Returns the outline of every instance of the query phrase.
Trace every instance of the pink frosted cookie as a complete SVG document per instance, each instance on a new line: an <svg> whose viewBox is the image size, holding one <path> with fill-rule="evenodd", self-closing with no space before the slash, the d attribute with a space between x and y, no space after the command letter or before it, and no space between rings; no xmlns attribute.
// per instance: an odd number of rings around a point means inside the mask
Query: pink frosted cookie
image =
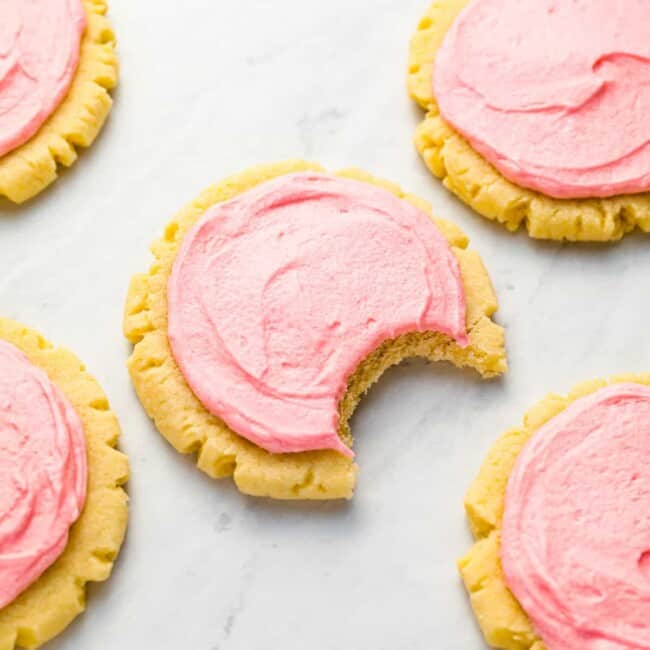
<svg viewBox="0 0 650 650"><path fill-rule="evenodd" d="M258 167L211 189L167 227L165 238L153 247L158 258L149 275L134 278L126 308L125 333L136 345L129 366L139 397L163 434L181 451L199 451L199 466L215 477L234 473L238 486L246 492L282 497L330 498L351 495L355 474L347 422L360 396L385 368L412 354L449 359L460 365L470 365L489 377L504 370L501 330L487 318L497 306L479 258L463 249L466 239L448 223L432 221L422 203L357 172L344 177L327 174L304 162ZM477 338L479 322L484 332Z"/></svg>
<svg viewBox="0 0 650 650"><path fill-rule="evenodd" d="M62 631L84 608L85 582L105 580L109 576L124 536L127 518L126 495L121 486L129 476L127 458L114 449L119 433L119 426L100 388L71 353L54 348L36 333L14 322L0 318L0 649L36 648Z"/></svg>
<svg viewBox="0 0 650 650"><path fill-rule="evenodd" d="M467 496L467 511L478 542L459 564L478 619L490 645L506 649L514 647L554 650L650 650L650 517L647 506L650 496L650 391L648 377L621 377L621 383L592 382L579 387L566 399L553 395L529 412L522 429L510 431L498 441Z"/></svg>
<svg viewBox="0 0 650 650"><path fill-rule="evenodd" d="M77 519L85 504L87 475L85 438L81 421L68 400L50 380L44 371L31 363L23 353L10 343L0 340L0 453L0 510L3 514L0 523L0 609L15 600L17 596L34 582L55 562L67 545L69 528Z"/></svg>
<svg viewBox="0 0 650 650"><path fill-rule="evenodd" d="M646 0L628 0L619 3L603 0L582 3L547 0L525 3L515 0L475 0L457 17L437 54L432 85L442 117L464 136L472 146L513 183L558 198L604 197L649 191L650 187L650 52L648 37L648 6Z"/></svg>
<svg viewBox="0 0 650 650"><path fill-rule="evenodd" d="M0 157L21 145L32 137L56 109L68 91L78 65L81 39L86 27L86 16L81 0L50 0L46 2L26 2L22 0L12 0L1 3L0 9Z"/></svg>
<svg viewBox="0 0 650 650"><path fill-rule="evenodd" d="M31 198L55 179L57 163L71 165L76 157L74 146L89 146L99 131L110 109L111 101L107 91L116 84L117 64L114 52L114 37L105 17L106 4L97 0L3 0L0 4L0 194L18 203Z"/></svg>
<svg viewBox="0 0 650 650"><path fill-rule="evenodd" d="M650 108L650 46L647 39L647 3L643 0L577 2L498 0L437 0L425 15L412 42L409 75L410 94L429 112L416 135L416 143L430 169L453 191L483 215L503 222L512 230L524 221L534 236L573 239L616 239L636 225L650 231L650 127L646 116Z"/></svg>

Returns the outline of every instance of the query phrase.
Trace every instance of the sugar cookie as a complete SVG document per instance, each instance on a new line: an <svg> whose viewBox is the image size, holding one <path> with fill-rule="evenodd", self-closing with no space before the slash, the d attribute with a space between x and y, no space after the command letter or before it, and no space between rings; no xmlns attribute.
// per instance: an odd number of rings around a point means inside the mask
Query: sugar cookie
<svg viewBox="0 0 650 650"><path fill-rule="evenodd" d="M99 133L110 110L112 102L108 91L116 86L118 71L114 34L106 17L107 6L104 0L39 0L31 2L8 0L0 5L0 194L17 203L24 202L39 193L57 178L57 165L71 166L77 158L75 147L88 147Z"/></svg>
<svg viewBox="0 0 650 650"><path fill-rule="evenodd" d="M155 260L148 274L133 277L126 302L124 333L135 346L128 365L139 398L159 430L178 451L198 454L198 467L215 478L233 475L239 489L249 494L279 498L350 498L356 478L348 421L361 396L385 369L411 355L473 367L486 377L504 372L503 330L489 319L498 306L479 255L466 249L468 239L451 223L437 219L431 224L428 204L356 169L327 176L318 165L295 161L256 167L208 189L175 218L152 248Z"/></svg>
<svg viewBox="0 0 650 650"><path fill-rule="evenodd" d="M623 375L604 381L589 381L575 387L567 397L552 394L527 412L522 426L507 432L495 444L466 496L466 510L476 543L458 565L477 619L488 643L497 648L531 650L594 650L605 647L615 650L650 649L650 627L647 616L649 602L650 522L645 505L650 495L650 375Z"/></svg>
<svg viewBox="0 0 650 650"><path fill-rule="evenodd" d="M0 501L7 510L0 531L0 650L12 650L16 647L36 648L60 633L84 608L85 584L90 581L102 581L108 578L124 537L127 521L127 498L122 486L128 478L128 460L115 447L120 432L118 423L101 388L75 356L66 350L54 348L36 332L7 319L0 319L0 360L3 370L0 386L0 431L21 433L19 437L7 435L1 451Z"/></svg>
<svg viewBox="0 0 650 650"><path fill-rule="evenodd" d="M636 227L650 233L650 140L643 105L650 100L639 88L645 88L650 52L637 26L643 23L634 16L645 10L637 1L613 11L610 2L571 3L554 11L555 3L541 0L521 14L524 5L514 0L436 0L424 15L411 42L408 78L409 95L428 113L415 135L416 146L431 172L443 180L444 185L480 214L503 224L511 231L523 224L535 238L583 241L615 241ZM556 33L554 47L549 51L541 41L550 32ZM517 47L524 18L527 47ZM607 38L598 37L600 26L614 22L617 28L607 28ZM531 33L530 21L544 25ZM575 24L584 25L584 30L575 31ZM481 67L491 66L489 75Z"/></svg>

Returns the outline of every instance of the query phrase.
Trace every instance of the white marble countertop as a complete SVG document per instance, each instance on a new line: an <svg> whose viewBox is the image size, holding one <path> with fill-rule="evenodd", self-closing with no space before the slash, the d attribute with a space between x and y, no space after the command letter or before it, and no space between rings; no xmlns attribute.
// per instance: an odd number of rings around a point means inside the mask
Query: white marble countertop
<svg viewBox="0 0 650 650"><path fill-rule="evenodd" d="M88 589L88 610L47 650L276 650L471 650L484 648L455 569L455 559L471 545L462 507L463 493L498 433L519 422L524 410L550 390L564 391L580 380L618 372L650 370L648 278L650 273L649 239L635 235L612 247L536 243L476 217L429 176L410 142L421 113L405 95L407 42L429 0L183 0L110 0L110 15L118 34L122 76L109 124L93 148L43 196L19 209L0 202L0 301L2 313L41 330L51 340L74 350L101 382L122 422L122 446L132 461L130 529L111 581ZM433 202L436 213L461 224L486 262L500 300L498 319L506 328L511 372L502 380L484 383L473 374L439 364L408 363L388 373L364 401L353 421L361 470L357 493L352 503L286 504L242 497L228 481L210 481L163 441L145 416L130 386L125 366L129 347L120 335L122 304L130 276L149 265L148 245L175 211L211 182L255 163L289 157L310 157L332 168L358 166L393 180Z"/></svg>

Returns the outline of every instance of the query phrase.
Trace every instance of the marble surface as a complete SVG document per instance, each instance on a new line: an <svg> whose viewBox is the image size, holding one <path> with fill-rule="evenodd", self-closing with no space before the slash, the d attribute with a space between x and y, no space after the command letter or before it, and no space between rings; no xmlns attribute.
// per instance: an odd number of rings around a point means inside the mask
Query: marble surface
<svg viewBox="0 0 650 650"><path fill-rule="evenodd" d="M111 0L111 17L118 32L122 78L109 124L93 148L43 196L19 209L0 202L0 302L3 314L38 328L54 342L74 349L100 381L122 421L122 446L132 460L131 517L128 538L110 582L88 589L88 610L48 649L137 650L234 650L277 649L468 650L484 648L453 562L471 544L462 509L463 493L497 434L518 422L526 408L551 390L564 391L580 380L617 372L649 370L647 279L650 275L647 237L633 236L614 246L578 246L532 242L524 234L512 235L472 214L427 174L410 142L421 113L405 96L407 42L428 0L379 0L361 2L308 0ZM120 332L122 304L130 275L148 266L148 244L174 212L212 181L257 162L298 156L313 158L332 168L355 165L391 179L430 200L438 214L458 221L483 256L500 299L499 322L506 327L511 372L502 380L483 383L473 373L412 361L388 373L363 402L353 422L361 471L357 494L351 503L287 504L243 498L227 481L211 482L160 438L142 411L129 383L124 363L129 349Z"/></svg>

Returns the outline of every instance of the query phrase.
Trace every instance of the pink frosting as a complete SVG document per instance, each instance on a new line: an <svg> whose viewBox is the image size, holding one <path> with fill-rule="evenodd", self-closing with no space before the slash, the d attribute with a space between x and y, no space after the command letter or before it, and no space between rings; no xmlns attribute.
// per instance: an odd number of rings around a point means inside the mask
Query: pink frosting
<svg viewBox="0 0 650 650"><path fill-rule="evenodd" d="M10 603L54 563L66 546L69 528L79 515L85 502L87 470L84 432L79 418L65 397L49 379L45 372L31 363L23 353L5 341L0 340L0 609Z"/></svg>
<svg viewBox="0 0 650 650"><path fill-rule="evenodd" d="M549 650L650 650L650 388L636 384L617 384L600 390L577 401L538 430L521 452L508 484L502 535L502 562L507 584L528 615Z"/></svg>
<svg viewBox="0 0 650 650"><path fill-rule="evenodd" d="M647 0L537 0L531 3L520 0L474 0L464 9L447 34L437 55L434 77L434 91L442 116L506 177L517 184L558 198L602 197L650 190L650 71L649 7Z"/></svg>
<svg viewBox="0 0 650 650"><path fill-rule="evenodd" d="M81 37L86 25L85 13L81 0L0 0L0 156L23 144L33 136L65 97L75 73L79 58Z"/></svg>
<svg viewBox="0 0 650 650"><path fill-rule="evenodd" d="M346 389L346 380L364 358L385 340L412 331L436 330L466 344L464 291L457 262L445 238L426 214L385 190L366 183L315 173L285 174L208 210L186 236L174 264L168 286L168 332L174 356L186 380L205 407L241 435L273 453L331 448L352 456L338 435L338 403Z"/></svg>

